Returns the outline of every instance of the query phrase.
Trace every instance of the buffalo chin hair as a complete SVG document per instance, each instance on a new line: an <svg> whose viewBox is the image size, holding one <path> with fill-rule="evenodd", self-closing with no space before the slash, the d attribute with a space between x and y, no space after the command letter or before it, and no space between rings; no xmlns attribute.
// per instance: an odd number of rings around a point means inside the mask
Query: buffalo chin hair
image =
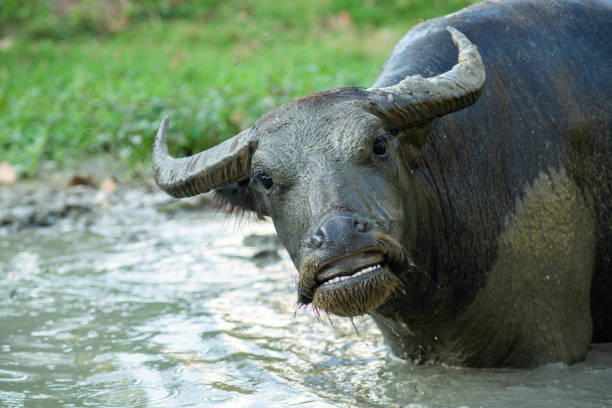
<svg viewBox="0 0 612 408"><path fill-rule="evenodd" d="M384 269L373 277L350 286L328 287L320 287L315 291L312 303L314 307L339 316L350 317L366 314L374 310L386 301L388 297L402 286L401 282L394 274Z"/></svg>

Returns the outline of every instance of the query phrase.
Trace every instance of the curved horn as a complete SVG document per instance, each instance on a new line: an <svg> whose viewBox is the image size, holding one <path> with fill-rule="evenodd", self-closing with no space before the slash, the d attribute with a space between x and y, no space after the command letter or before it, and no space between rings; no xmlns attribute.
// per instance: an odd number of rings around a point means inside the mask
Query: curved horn
<svg viewBox="0 0 612 408"><path fill-rule="evenodd" d="M391 118L397 128L406 128L427 122L436 117L450 113L475 103L479 96L485 80L485 71L483 62L476 46L469 41L464 34L450 26L445 28L450 32L452 39L458 50L458 63L450 70L435 77L425 78L419 75L409 76L396 84L385 88L372 88L368 90L373 94L373 102L376 107Z"/></svg>
<svg viewBox="0 0 612 408"><path fill-rule="evenodd" d="M234 182L248 178L250 169L252 155L258 143L252 136L249 129L207 150L185 158L173 158L168 154L167 141L169 122L167 116L162 122L156 135L153 152L153 161L154 177L158 186L169 194L177 198L192 196L234 183Z"/></svg>

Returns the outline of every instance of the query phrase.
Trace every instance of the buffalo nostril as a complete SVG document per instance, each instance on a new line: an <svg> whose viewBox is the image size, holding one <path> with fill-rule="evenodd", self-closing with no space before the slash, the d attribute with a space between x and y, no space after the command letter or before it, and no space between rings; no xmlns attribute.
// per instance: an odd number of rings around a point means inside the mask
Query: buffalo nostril
<svg viewBox="0 0 612 408"><path fill-rule="evenodd" d="M317 233L316 235L311 236L308 243L310 247L314 249L318 248L322 246L324 240L322 234Z"/></svg>

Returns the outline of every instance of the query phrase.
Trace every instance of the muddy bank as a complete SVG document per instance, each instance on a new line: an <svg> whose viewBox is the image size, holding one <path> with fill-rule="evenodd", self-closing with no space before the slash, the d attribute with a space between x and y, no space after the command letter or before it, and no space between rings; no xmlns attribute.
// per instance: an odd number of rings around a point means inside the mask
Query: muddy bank
<svg viewBox="0 0 612 408"><path fill-rule="evenodd" d="M210 193L189 199L175 200L159 190L150 179L129 182L118 180L113 176L98 177L89 173L80 173L73 171L62 171L47 175L34 180L20 180L10 185L0 185L0 229L17 230L27 228L48 227L60 222L67 222L85 225L95 223L102 215L119 207L135 209L151 207L162 213L172 213L176 211L187 211L217 208L224 211Z"/></svg>

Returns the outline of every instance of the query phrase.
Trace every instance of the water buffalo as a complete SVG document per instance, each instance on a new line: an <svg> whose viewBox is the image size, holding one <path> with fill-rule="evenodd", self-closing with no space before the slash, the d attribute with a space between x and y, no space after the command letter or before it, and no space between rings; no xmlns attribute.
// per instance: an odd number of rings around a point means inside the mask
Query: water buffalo
<svg viewBox="0 0 612 408"><path fill-rule="evenodd" d="M591 342L612 342L612 8L609 0L499 0L480 3L451 15L418 24L397 44L371 88L338 88L301 97L266 114L245 131L210 149L186 158L170 158L167 149L168 119L162 121L154 147L153 164L157 185L175 197L193 196L213 189L232 204L270 217L298 272L298 301L339 316L372 315L395 355L417 361L440 361L457 365L526 367L559 361L571 364L584 359Z"/></svg>

